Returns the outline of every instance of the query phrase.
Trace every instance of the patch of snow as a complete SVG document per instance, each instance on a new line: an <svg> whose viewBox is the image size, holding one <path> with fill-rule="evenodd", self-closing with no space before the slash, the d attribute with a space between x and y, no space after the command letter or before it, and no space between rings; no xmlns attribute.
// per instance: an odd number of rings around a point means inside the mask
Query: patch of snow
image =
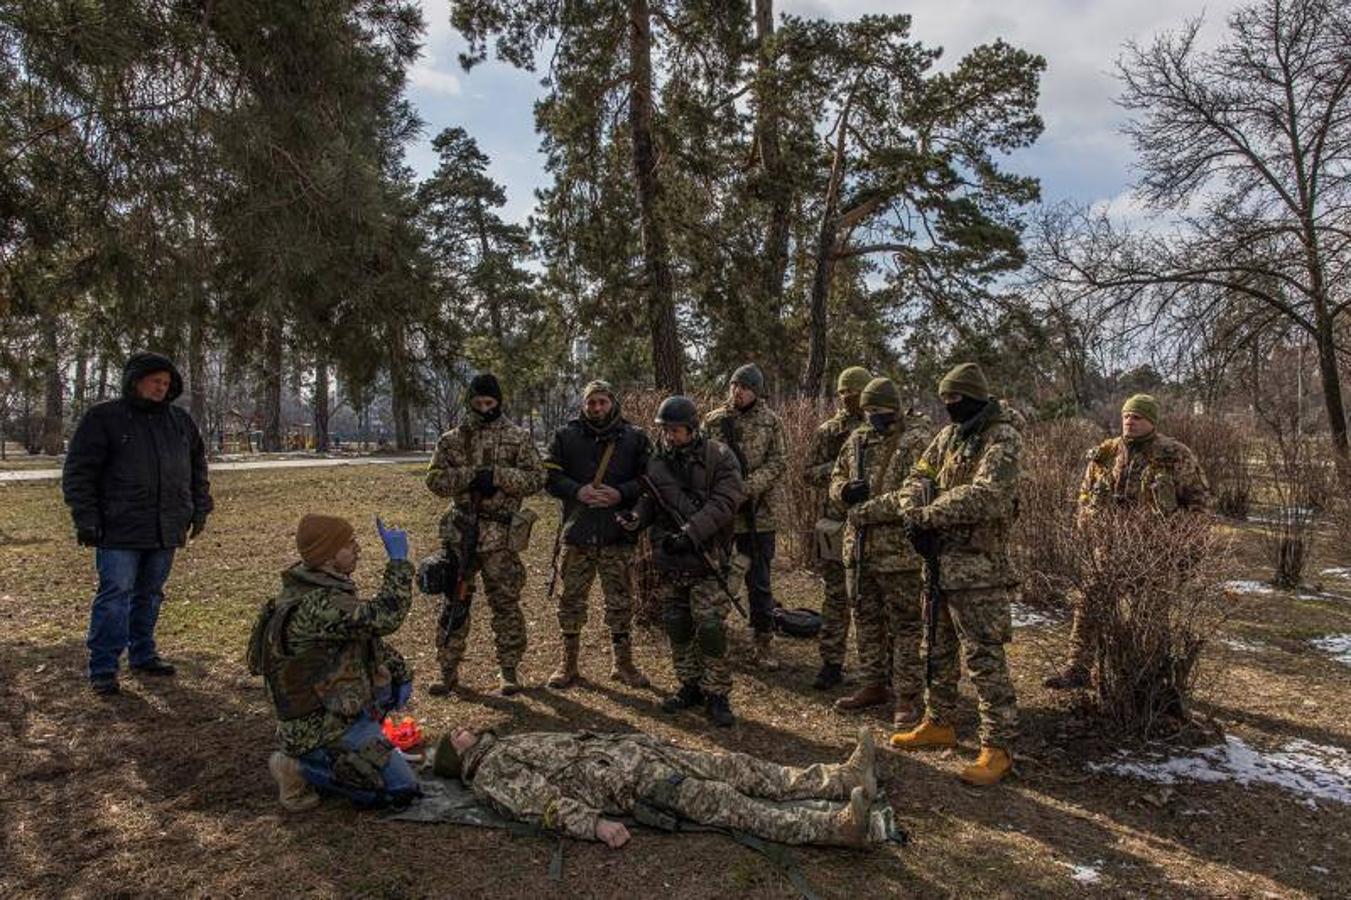
<svg viewBox="0 0 1351 900"><path fill-rule="evenodd" d="M1038 627L1055 623L1057 620L1051 615L1019 603L1013 603L1011 607L1012 623L1014 627Z"/></svg>
<svg viewBox="0 0 1351 900"><path fill-rule="evenodd" d="M1310 508L1294 507L1275 509L1264 515L1250 515L1247 520L1254 523L1278 525L1306 523L1311 522L1316 516L1316 511Z"/></svg>
<svg viewBox="0 0 1351 900"><path fill-rule="evenodd" d="M1220 643L1233 650L1241 652L1262 652L1269 649L1269 645L1259 642L1248 641L1240 638L1223 638Z"/></svg>
<svg viewBox="0 0 1351 900"><path fill-rule="evenodd" d="M1270 584L1253 580L1232 580L1223 583L1221 587L1226 591L1246 594L1265 595L1276 594L1276 589Z"/></svg>
<svg viewBox="0 0 1351 900"><path fill-rule="evenodd" d="M1351 805L1351 752L1341 747L1315 744L1302 738L1289 741L1278 750L1264 751L1252 747L1239 738L1229 735L1224 744L1200 749L1191 754L1155 761L1121 761L1089 764L1090 771L1101 771L1170 785L1181 780L1212 783L1233 782L1246 786L1253 784L1269 784L1302 796L1311 807L1318 798Z"/></svg>
<svg viewBox="0 0 1351 900"><path fill-rule="evenodd" d="M1100 858L1090 865L1079 865L1062 862L1058 864L1070 870L1070 876L1073 881L1083 884L1093 884L1099 882L1102 876L1101 869L1103 862Z"/></svg>
<svg viewBox="0 0 1351 900"><path fill-rule="evenodd" d="M1341 634L1331 634L1318 638L1312 639L1309 643L1317 649L1330 655L1337 661L1347 665L1351 665L1351 632Z"/></svg>
<svg viewBox="0 0 1351 900"><path fill-rule="evenodd" d="M1351 567L1336 567L1320 570L1322 575L1351 580Z"/></svg>

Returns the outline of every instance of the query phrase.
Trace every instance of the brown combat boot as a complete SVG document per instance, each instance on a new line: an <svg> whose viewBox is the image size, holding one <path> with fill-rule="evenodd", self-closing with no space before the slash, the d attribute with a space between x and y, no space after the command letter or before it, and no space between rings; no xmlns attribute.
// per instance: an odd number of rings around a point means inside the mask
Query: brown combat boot
<svg viewBox="0 0 1351 900"><path fill-rule="evenodd" d="M848 804L839 812L835 814L836 842L842 846L860 847L866 844L869 832L869 822L871 801L862 787L857 787L852 790Z"/></svg>
<svg viewBox="0 0 1351 900"><path fill-rule="evenodd" d="M499 693L503 696L511 696L521 692L524 688L519 678L516 667L507 667L505 666L500 669L499 678Z"/></svg>
<svg viewBox="0 0 1351 900"><path fill-rule="evenodd" d="M428 693L433 696L443 697L451 695L458 683L458 677L457 666L442 666L442 680L429 686Z"/></svg>
<svg viewBox="0 0 1351 900"><path fill-rule="evenodd" d="M957 743L955 730L951 725L935 723L926 718L914 728L908 731L895 734L890 739L891 746L901 750L938 749L955 747Z"/></svg>
<svg viewBox="0 0 1351 900"><path fill-rule="evenodd" d="M869 684L863 686L854 693L838 699L834 705L837 710L846 711L855 711L883 705L889 701L890 695L885 685L881 684Z"/></svg>
<svg viewBox="0 0 1351 900"><path fill-rule="evenodd" d="M898 699L893 708L893 728L897 731L905 731L915 726L923 716L924 708L923 702L915 699Z"/></svg>
<svg viewBox="0 0 1351 900"><path fill-rule="evenodd" d="M303 778L299 761L279 751L274 751L269 759L269 770L278 786L280 805L289 812L302 812L313 808L321 802L320 794Z"/></svg>
<svg viewBox="0 0 1351 900"><path fill-rule="evenodd" d="M1012 769L1012 759L1010 753L1001 747L982 746L977 761L960 772L958 777L966 783L976 786L990 786L1002 780Z"/></svg>
<svg viewBox="0 0 1351 900"><path fill-rule="evenodd" d="M648 678L636 666L633 662L631 640L628 634L617 633L612 636L613 663L610 677L630 687L645 689L651 686Z"/></svg>
<svg viewBox="0 0 1351 900"><path fill-rule="evenodd" d="M756 631L754 635L753 652L755 665L761 670L771 672L779 670L780 665L773 653L773 631Z"/></svg>
<svg viewBox="0 0 1351 900"><path fill-rule="evenodd" d="M578 666L580 646L580 634L564 634L562 642L562 658L558 667L550 676L547 681L547 686L554 689L566 689L580 679Z"/></svg>

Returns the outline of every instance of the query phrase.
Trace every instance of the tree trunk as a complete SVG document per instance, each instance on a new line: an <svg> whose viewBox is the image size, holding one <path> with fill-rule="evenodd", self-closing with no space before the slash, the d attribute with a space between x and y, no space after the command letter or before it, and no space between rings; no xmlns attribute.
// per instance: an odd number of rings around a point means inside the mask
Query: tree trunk
<svg viewBox="0 0 1351 900"><path fill-rule="evenodd" d="M100 352L99 357L97 373L97 378L96 399L100 401L107 399L108 376L108 361L106 352Z"/></svg>
<svg viewBox="0 0 1351 900"><path fill-rule="evenodd" d="M78 418L82 413L85 407L88 394L88 368L89 342L87 337L82 336L78 345L72 393L72 403L71 408L72 418Z"/></svg>
<svg viewBox="0 0 1351 900"><path fill-rule="evenodd" d="M330 409L329 398L329 366L325 360L321 359L317 361L314 392L314 414L315 452L326 453L330 449L329 430Z"/></svg>
<svg viewBox="0 0 1351 900"><path fill-rule="evenodd" d="M283 328L279 317L276 313L267 324L263 336L263 363L262 367L260 409L262 421L262 449L267 452L277 452L283 449L283 429L281 407L281 392L283 357Z"/></svg>
<svg viewBox="0 0 1351 900"><path fill-rule="evenodd" d="M57 317L47 314L41 319L43 352L47 367L44 380L44 391L45 395L41 447L43 454L58 455L63 449L63 392L64 388L61 373Z"/></svg>
<svg viewBox="0 0 1351 900"><path fill-rule="evenodd" d="M412 450L411 419L412 383L408 369L407 346L402 325L396 323L390 329L390 354L389 365L391 385L391 413L394 423L396 448L400 450Z"/></svg>
<svg viewBox="0 0 1351 900"><path fill-rule="evenodd" d="M661 187L657 172L658 162L653 131L653 88L651 14L648 0L629 0L630 99L629 110L634 171L639 208L648 301L648 325L651 333L655 386L675 394L683 391L683 357L679 341L668 244L661 216Z"/></svg>
<svg viewBox="0 0 1351 900"><path fill-rule="evenodd" d="M207 420L207 382L204 331L205 325L195 314L189 325L188 365L190 388L190 412L193 419L206 435L210 445L210 431Z"/></svg>
<svg viewBox="0 0 1351 900"><path fill-rule="evenodd" d="M767 314L776 323L781 323L784 283L787 269L790 231L791 195L781 156L780 125L777 88L770 45L774 34L773 0L756 0L755 5L757 39L759 51L757 67L757 98L758 102L757 143L760 152L761 181L768 204L765 232L765 257L762 263L760 294L761 312Z"/></svg>
<svg viewBox="0 0 1351 900"><path fill-rule="evenodd" d="M834 151L817 242L814 277L811 290L808 356L800 387L803 397L821 397L828 356L828 302L839 228L839 213L840 193L844 177L848 126L854 95L852 90L843 107L838 124Z"/></svg>
<svg viewBox="0 0 1351 900"><path fill-rule="evenodd" d="M1317 322L1317 333L1315 337L1318 354L1318 365L1322 382L1324 404L1329 423L1335 463L1342 480L1351 480L1351 456L1348 451L1348 434L1344 402L1342 393L1334 330L1330 318L1321 315Z"/></svg>

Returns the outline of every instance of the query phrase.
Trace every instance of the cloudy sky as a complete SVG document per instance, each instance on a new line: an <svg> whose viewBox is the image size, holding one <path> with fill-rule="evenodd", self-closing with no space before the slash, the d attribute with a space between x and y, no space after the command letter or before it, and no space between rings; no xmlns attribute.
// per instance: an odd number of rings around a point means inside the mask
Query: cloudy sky
<svg viewBox="0 0 1351 900"><path fill-rule="evenodd" d="M1047 129L1035 147L1018 154L1015 170L1041 178L1045 201L1072 200L1083 203L1111 203L1123 212L1130 206L1132 148L1118 132L1123 113L1112 101L1119 89L1112 68L1126 40L1148 41L1152 36L1203 14L1210 37L1222 30L1224 19L1239 3L1234 0L1024 0L1020 3L1003 0L779 0L779 10L801 16L846 19L869 13L909 13L913 16L912 36L928 45L944 47L945 59L954 61L974 46L999 38L1044 56L1049 64L1042 83L1041 110ZM491 173L508 191L507 218L522 221L533 206L532 190L544 183L531 105L539 93L538 77L490 60L465 74L455 58L463 43L449 26L449 0L421 0L428 26L423 57L411 72L411 95L426 123L426 134L409 152L410 163L423 175L435 167L429 139L447 125L464 126L492 159Z"/></svg>

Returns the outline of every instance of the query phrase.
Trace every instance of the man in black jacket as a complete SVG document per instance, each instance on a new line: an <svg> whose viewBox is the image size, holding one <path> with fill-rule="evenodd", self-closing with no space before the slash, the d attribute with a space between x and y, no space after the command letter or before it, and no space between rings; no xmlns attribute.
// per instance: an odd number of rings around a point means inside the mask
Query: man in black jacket
<svg viewBox="0 0 1351 900"><path fill-rule="evenodd" d="M562 545L561 561L554 555L563 584L557 611L563 643L561 664L548 680L549 687L565 689L577 680L581 633L587 618L587 599L592 584L599 573L605 604L605 622L611 634L613 653L612 678L632 687L649 687L649 681L632 661L630 634L632 607L630 576L636 537L620 528L613 515L632 507L642 490L637 479L643 474L652 447L645 433L622 418L617 397L605 381L592 381L583 390L583 414L556 431L543 467L548 471L547 491L562 501L559 541Z"/></svg>
<svg viewBox="0 0 1351 900"><path fill-rule="evenodd" d="M172 403L183 391L183 379L169 359L156 353L140 352L129 357L123 373L122 397L90 408L81 419L70 442L62 479L63 496L71 511L79 544L94 547L99 586L93 601L88 637L90 684L99 695L118 693L117 673L122 650L127 649L131 670L145 675L172 676L175 669L158 655L153 634L175 550L200 533L212 508L203 439L189 414Z"/></svg>

